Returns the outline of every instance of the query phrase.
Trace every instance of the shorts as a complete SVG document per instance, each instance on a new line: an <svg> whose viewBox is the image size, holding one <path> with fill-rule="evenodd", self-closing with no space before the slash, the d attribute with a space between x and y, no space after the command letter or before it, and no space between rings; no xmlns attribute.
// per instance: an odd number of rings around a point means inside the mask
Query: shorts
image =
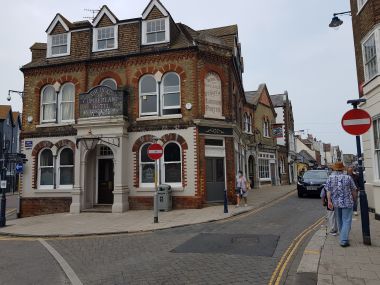
<svg viewBox="0 0 380 285"><path fill-rule="evenodd" d="M238 186L235 190L235 194L241 196L241 188L239 187Z"/></svg>

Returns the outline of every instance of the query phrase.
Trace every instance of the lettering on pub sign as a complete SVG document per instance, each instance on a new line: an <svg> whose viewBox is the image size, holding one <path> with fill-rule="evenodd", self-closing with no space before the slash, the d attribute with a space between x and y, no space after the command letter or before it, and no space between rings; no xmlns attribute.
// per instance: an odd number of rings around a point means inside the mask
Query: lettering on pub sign
<svg viewBox="0 0 380 285"><path fill-rule="evenodd" d="M205 78L205 116L211 118L222 118L222 96L221 81L218 75L214 73L208 73L206 77Z"/></svg>
<svg viewBox="0 0 380 285"><path fill-rule="evenodd" d="M124 108L123 91L116 91L106 86L98 86L90 90L88 93L80 94L79 99L80 118L103 117L108 116L123 115L123 111L127 108Z"/></svg>

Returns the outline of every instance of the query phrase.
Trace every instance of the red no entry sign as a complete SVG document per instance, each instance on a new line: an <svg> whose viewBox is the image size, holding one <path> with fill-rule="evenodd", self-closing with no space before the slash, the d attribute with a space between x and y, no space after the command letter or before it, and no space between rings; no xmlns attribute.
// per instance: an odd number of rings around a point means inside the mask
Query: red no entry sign
<svg viewBox="0 0 380 285"><path fill-rule="evenodd" d="M361 109L352 109L344 114L343 118L341 123L344 130L350 134L353 135L361 135L368 131L370 129L371 125L371 118L369 114L365 111Z"/></svg>
<svg viewBox="0 0 380 285"><path fill-rule="evenodd" d="M155 144L151 144L148 148L147 153L148 157L153 160L158 160L163 154L163 150L162 146L156 143Z"/></svg>

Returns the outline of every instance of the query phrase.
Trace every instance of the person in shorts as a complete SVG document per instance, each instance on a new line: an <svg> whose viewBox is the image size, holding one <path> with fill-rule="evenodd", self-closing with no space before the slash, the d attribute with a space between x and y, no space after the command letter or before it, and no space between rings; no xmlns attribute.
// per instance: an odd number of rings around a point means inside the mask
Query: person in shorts
<svg viewBox="0 0 380 285"><path fill-rule="evenodd" d="M235 191L237 198L237 202L236 207L240 207L241 199L242 198L244 199L245 207L247 206L247 199L248 191L247 184L247 180L243 174L243 172L239 170L236 183L236 191Z"/></svg>

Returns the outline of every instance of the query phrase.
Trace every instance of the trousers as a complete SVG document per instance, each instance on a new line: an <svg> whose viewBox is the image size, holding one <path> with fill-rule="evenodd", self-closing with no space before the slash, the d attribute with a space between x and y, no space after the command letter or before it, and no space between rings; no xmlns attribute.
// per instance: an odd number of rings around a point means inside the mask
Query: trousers
<svg viewBox="0 0 380 285"><path fill-rule="evenodd" d="M347 244L349 240L349 235L351 228L352 220L353 208L336 208L335 211L337 211L337 218L339 231L340 243L342 245Z"/></svg>
<svg viewBox="0 0 380 285"><path fill-rule="evenodd" d="M336 215L336 211L331 211L327 210L326 216L328 224L328 231L331 232L338 232L338 227Z"/></svg>

